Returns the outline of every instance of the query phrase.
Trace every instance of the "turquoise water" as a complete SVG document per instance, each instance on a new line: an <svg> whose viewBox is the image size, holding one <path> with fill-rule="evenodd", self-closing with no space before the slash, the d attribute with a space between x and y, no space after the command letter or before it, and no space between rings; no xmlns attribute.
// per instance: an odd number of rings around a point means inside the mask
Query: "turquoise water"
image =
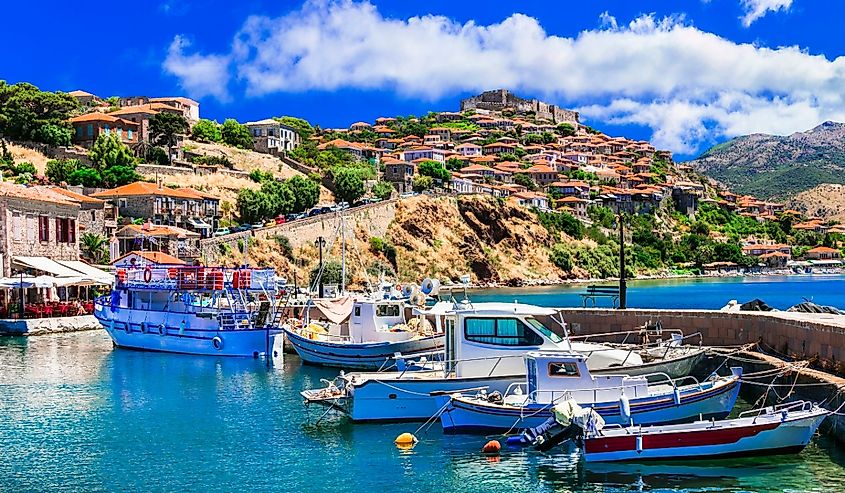
<svg viewBox="0 0 845 493"><path fill-rule="evenodd" d="M777 309L786 309L807 299L819 304L836 306L845 310L845 275L804 275L800 276L769 276L714 278L691 278L660 280L636 280L628 282L628 308L666 308L719 309L734 299L742 303L758 298ZM517 299L521 302L544 306L565 307L581 307L582 303L579 293L585 292L585 284L569 284L565 285L522 288L504 288L470 291L469 296L472 301L513 301ZM597 301L597 306L610 306L610 299L604 298ZM596 282L601 285L615 284L611 282Z"/></svg>
<svg viewBox="0 0 845 493"><path fill-rule="evenodd" d="M26 338L0 338L0 491L244 491L459 492L536 492L566 491L589 492L657 491L705 492L728 491L845 491L845 454L828 440L819 438L799 456L684 464L587 466L571 450L546 455L530 451L505 451L497 463L479 454L485 436L444 436L437 425L421 435L422 441L411 452L398 451L391 441L402 432L416 430L417 424L354 425L333 416L314 426L319 410L304 411L298 391L320 385L319 378L332 378L336 371L302 366L298 357L287 355L270 367L260 360L187 356L115 350L104 331ZM802 293L816 287L820 293L828 288L822 283L799 287Z"/></svg>

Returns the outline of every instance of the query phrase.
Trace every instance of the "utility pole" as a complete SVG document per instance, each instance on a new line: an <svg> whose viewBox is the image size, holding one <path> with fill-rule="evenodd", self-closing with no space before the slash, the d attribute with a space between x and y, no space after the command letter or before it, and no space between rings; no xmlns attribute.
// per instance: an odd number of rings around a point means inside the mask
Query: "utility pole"
<svg viewBox="0 0 845 493"><path fill-rule="evenodd" d="M315 244L319 249L318 286L318 298L324 298L323 265L323 249L326 244L324 237L320 236L315 240Z"/></svg>
<svg viewBox="0 0 845 493"><path fill-rule="evenodd" d="M627 297L627 286L625 262L625 250L624 227L624 217L622 212L620 209L618 214L619 232L620 254L619 256L620 264L619 293L619 309L626 309Z"/></svg>

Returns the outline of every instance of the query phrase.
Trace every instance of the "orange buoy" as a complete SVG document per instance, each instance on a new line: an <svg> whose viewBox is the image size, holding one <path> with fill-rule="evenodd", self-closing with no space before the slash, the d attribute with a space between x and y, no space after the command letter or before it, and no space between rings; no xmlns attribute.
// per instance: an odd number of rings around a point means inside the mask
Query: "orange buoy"
<svg viewBox="0 0 845 493"><path fill-rule="evenodd" d="M412 448L419 440L411 433L406 432L399 435L394 441L394 442L398 448L405 449Z"/></svg>
<svg viewBox="0 0 845 493"><path fill-rule="evenodd" d="M501 443L496 440L491 440L484 445L482 449L482 453L496 455L500 453L501 447Z"/></svg>

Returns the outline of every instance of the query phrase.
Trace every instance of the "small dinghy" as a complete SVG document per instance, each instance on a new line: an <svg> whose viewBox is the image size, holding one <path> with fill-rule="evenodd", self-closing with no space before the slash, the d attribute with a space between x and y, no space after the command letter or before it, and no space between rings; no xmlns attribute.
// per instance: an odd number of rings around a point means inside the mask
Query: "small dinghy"
<svg viewBox="0 0 845 493"><path fill-rule="evenodd" d="M700 458L719 458L768 454L766 455L798 453L807 445L824 419L831 412L810 402L798 401L792 403L741 413L737 419L702 421L678 425L639 426L594 428L586 431L583 448L586 462L598 462L658 460Z"/></svg>

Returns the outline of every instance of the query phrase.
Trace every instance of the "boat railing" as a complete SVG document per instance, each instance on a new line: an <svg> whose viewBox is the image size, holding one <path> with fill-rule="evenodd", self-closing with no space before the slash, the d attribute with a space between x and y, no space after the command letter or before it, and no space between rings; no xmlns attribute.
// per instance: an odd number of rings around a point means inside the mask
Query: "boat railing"
<svg viewBox="0 0 845 493"><path fill-rule="evenodd" d="M753 416L756 417L763 415L786 411L809 411L813 409L814 405L811 401L799 400L801 401L796 401L772 406L753 409L742 412L737 416L740 418Z"/></svg>
<svg viewBox="0 0 845 493"><path fill-rule="evenodd" d="M642 349L649 349L663 347L665 346L671 348L679 346L672 343L687 341L697 337L699 346L703 345L703 336L700 331L690 334L685 335L681 329L662 329L661 333L676 334L681 334L680 338L676 339L660 340L643 344L635 344L636 347ZM618 342L605 342L605 344L612 344L625 345L634 344L628 342L629 337L633 335L640 335L647 332L643 329L636 330L609 332L594 334L590 334L575 336L570 336L570 340L574 341L589 342L595 338L603 338L624 335L623 341Z"/></svg>
<svg viewBox="0 0 845 493"><path fill-rule="evenodd" d="M178 290L207 291L234 290L275 292L276 288L275 273L274 269L256 268L235 268L171 265L162 264L154 266L150 265L131 268L117 268L116 273L116 286L140 290Z"/></svg>
<svg viewBox="0 0 845 493"><path fill-rule="evenodd" d="M449 360L442 359L436 361L440 364L444 366L444 369L450 369L445 371L444 376L448 376L456 373L458 364L463 363L483 361L496 361L486 377L490 377L503 359L517 358L521 359L525 358L523 354L492 356L472 358ZM421 358L427 358L434 355L439 356L443 356L443 350L420 353L414 353L414 359L407 359L408 362L413 363L414 360ZM396 353L391 359L396 360L407 360L403 355Z"/></svg>

